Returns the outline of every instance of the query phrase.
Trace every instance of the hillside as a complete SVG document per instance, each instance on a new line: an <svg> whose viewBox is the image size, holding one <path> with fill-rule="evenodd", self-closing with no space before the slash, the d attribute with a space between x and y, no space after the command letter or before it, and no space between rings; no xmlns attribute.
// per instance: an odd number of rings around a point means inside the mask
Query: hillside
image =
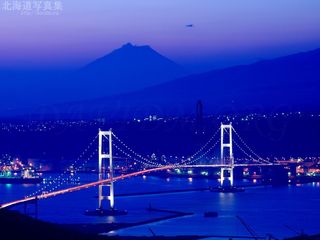
<svg viewBox="0 0 320 240"><path fill-rule="evenodd" d="M275 59L262 61L249 65L238 66L185 77L130 93L117 95L110 97L101 98L94 100L70 103L66 104L60 106L61 111L66 112L71 109L77 115L103 115L111 117L123 117L144 116L148 114L155 114L164 115L169 114L180 115L193 113L196 101L200 98L204 103L206 113L252 111L289 111L293 110L310 111L315 111L320 110L320 99L319 95L320 85L320 49L312 51L305 52Z"/></svg>

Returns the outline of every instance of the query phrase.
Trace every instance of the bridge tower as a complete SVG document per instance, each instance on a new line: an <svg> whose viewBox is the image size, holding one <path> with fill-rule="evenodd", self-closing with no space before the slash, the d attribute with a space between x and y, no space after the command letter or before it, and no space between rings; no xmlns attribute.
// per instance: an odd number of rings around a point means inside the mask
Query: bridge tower
<svg viewBox="0 0 320 240"><path fill-rule="evenodd" d="M221 164L226 166L221 167L221 186L226 186L227 184L227 179L229 182L230 186L233 186L234 176L234 172L233 174L234 168L233 145L232 136L233 130L232 125L231 123L226 125L222 124L221 125Z"/></svg>
<svg viewBox="0 0 320 240"><path fill-rule="evenodd" d="M113 169L112 146L112 130L106 131L101 131L99 128L99 150L98 148L99 156L99 181L105 180L110 178L112 180L113 178ZM100 184L99 187L99 195L98 199L99 203L98 206L101 211L103 208L103 204L104 200L109 201L109 205L111 210L115 209L114 208L114 186L113 181L109 183ZM106 148L103 140L107 140L108 144L107 148Z"/></svg>

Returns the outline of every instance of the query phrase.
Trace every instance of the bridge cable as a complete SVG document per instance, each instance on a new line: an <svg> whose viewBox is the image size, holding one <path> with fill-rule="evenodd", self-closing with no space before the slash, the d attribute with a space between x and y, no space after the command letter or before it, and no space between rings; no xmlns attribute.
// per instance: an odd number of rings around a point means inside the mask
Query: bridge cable
<svg viewBox="0 0 320 240"><path fill-rule="evenodd" d="M239 149L240 150L248 157L253 161L258 163L271 164L273 164L269 162L269 161L261 159L258 160L256 159L251 155L244 150L240 145L241 144L238 144L234 139L233 142Z"/></svg>
<svg viewBox="0 0 320 240"><path fill-rule="evenodd" d="M210 139L197 151L192 155L185 160L180 163L180 165L185 163L186 162L192 162L190 161L194 162L200 159L198 158L195 159L197 160L193 160L193 158L194 158L209 145L216 136L220 130L220 127L219 127ZM210 150L205 153L205 155L211 150L213 149L211 146ZM201 159L204 155L201 155L200 157ZM215 145L218 143L213 144Z"/></svg>
<svg viewBox="0 0 320 240"><path fill-rule="evenodd" d="M264 159L255 152L251 149L253 148L250 148L248 144L244 141L237 131L232 127L232 129L233 131L244 145L252 154L260 160L268 163L272 163L269 161Z"/></svg>
<svg viewBox="0 0 320 240"><path fill-rule="evenodd" d="M128 157L137 162L141 164L145 167L153 167L158 166L156 167L160 166L159 164L155 164L154 162L154 164L146 163L142 161L137 159L130 154L126 152L115 144L113 142L113 146L119 151L127 157Z"/></svg>
<svg viewBox="0 0 320 240"><path fill-rule="evenodd" d="M148 163L153 165L154 163L145 157L144 157L140 154L136 152L130 147L125 143L118 137L113 133L112 134L118 142L130 152L143 161L147 162Z"/></svg>
<svg viewBox="0 0 320 240"><path fill-rule="evenodd" d="M215 148L220 141L219 139L218 141L217 141L205 152L201 155L194 159L188 158L187 160L183 161L179 164L176 165L178 166L188 165L195 162L199 160L205 156Z"/></svg>
<svg viewBox="0 0 320 240"><path fill-rule="evenodd" d="M66 169L64 172L59 175L55 178L49 181L47 184L43 183L43 186L39 189L32 193L26 196L26 198L29 197L31 197L39 194L40 193L42 194L43 191L50 187L51 187L51 185L55 184L50 190L52 191L56 189L63 184L68 183L63 177L63 176L67 174L68 171ZM79 169L76 165L78 162L79 161L83 159L84 154L86 154L96 140L98 136L99 135L95 135L95 136L85 149L79 156L71 165L70 167L71 167L77 171L77 169ZM95 153L92 153L85 161L80 167L80 168L84 166L90 159L93 155Z"/></svg>

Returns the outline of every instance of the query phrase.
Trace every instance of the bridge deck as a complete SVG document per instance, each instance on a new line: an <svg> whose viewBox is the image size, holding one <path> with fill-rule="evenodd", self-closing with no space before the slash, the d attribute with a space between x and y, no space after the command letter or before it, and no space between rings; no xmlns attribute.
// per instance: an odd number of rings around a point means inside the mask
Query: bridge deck
<svg viewBox="0 0 320 240"><path fill-rule="evenodd" d="M115 177L112 179L108 179L94 182L85 184L79 186L71 187L66 189L58 190L53 192L41 194L36 196L30 197L1 204L0 209L2 209L18 205L24 203L39 199L44 199L56 196L67 193L69 193L96 186L103 184L109 183L112 181L116 181L149 173L159 171L178 168L196 168L203 167L207 168L209 167L213 168L230 167L230 165L215 164L213 165L172 165L148 169L132 173L122 175ZM235 164L232 166L237 167L260 166L267 166L280 165L278 164Z"/></svg>

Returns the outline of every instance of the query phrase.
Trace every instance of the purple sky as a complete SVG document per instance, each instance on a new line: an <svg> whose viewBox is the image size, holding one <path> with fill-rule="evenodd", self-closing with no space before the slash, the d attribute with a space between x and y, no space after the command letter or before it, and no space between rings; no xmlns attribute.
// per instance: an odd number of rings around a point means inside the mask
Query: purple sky
<svg viewBox="0 0 320 240"><path fill-rule="evenodd" d="M320 0L314 0L142 0L60 0L64 6L59 16L46 16L34 14L28 16L22 15L17 11L13 12L5 11L1 6L0 15L0 68L77 68L91 61L128 42L139 45L149 45L164 55L185 66L195 70L204 70L216 67L222 67L242 63L249 63L261 59L279 56L320 47ZM194 24L194 28L186 28L185 24ZM6 0L0 0L1 5Z"/></svg>

